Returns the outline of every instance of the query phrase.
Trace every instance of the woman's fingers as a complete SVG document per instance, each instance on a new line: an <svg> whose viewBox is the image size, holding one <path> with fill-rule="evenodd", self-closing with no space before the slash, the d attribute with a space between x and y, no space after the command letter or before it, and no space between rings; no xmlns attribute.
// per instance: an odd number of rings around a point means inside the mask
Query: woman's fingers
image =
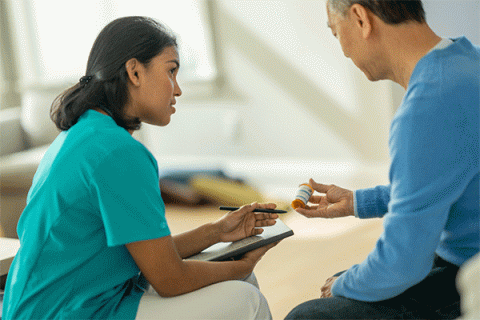
<svg viewBox="0 0 480 320"><path fill-rule="evenodd" d="M276 208L276 204L274 203L257 203L257 208L268 209L274 209Z"/></svg>
<svg viewBox="0 0 480 320"><path fill-rule="evenodd" d="M264 220L257 220L255 223L255 227L259 227L270 226L274 225L276 223L275 219L266 219Z"/></svg>

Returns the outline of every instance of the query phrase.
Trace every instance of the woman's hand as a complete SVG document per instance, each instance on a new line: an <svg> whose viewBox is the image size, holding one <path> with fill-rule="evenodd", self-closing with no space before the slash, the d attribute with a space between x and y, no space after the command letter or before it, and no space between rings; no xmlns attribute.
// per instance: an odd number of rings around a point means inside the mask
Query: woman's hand
<svg viewBox="0 0 480 320"><path fill-rule="evenodd" d="M353 192L334 185L326 185L317 183L312 179L310 179L309 183L315 191L325 194L321 196L313 194L308 202L316 205L307 205L304 209L300 208L295 209L297 212L309 218L315 217L330 218L344 217L347 216L354 215Z"/></svg>
<svg viewBox="0 0 480 320"><path fill-rule="evenodd" d="M253 204L243 206L236 211L232 211L226 214L215 223L219 231L219 238L221 242L232 242L251 236L260 234L264 231L261 227L274 225L278 215L278 214L253 212L253 210L258 208L269 209L275 209L276 205L272 203L266 204L251 203Z"/></svg>
<svg viewBox="0 0 480 320"><path fill-rule="evenodd" d="M246 273L242 274L242 278L246 277L247 276L251 273L252 273L256 265L261 259L265 254L266 252L278 244L281 240L276 242L275 242L248 252L244 254L242 258L235 262L239 262L245 265L245 272Z"/></svg>

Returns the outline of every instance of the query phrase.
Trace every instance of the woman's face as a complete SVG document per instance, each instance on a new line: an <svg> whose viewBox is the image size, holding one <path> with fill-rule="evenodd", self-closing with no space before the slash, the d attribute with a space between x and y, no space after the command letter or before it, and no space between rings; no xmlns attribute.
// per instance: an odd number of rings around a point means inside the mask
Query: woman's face
<svg viewBox="0 0 480 320"><path fill-rule="evenodd" d="M147 66L140 63L135 59L129 60L126 65L130 80L129 87L129 102L126 108L127 115L137 117L143 122L159 126L165 126L170 122L171 116L175 111L176 97L180 96L182 92L178 84L176 79L179 68L179 59L176 47L172 46L164 49L162 53L153 58Z"/></svg>

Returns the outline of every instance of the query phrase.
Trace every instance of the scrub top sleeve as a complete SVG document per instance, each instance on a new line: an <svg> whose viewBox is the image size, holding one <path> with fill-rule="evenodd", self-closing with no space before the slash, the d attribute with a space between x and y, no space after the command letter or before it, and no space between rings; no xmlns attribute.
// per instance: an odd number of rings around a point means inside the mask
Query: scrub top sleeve
<svg viewBox="0 0 480 320"><path fill-rule="evenodd" d="M122 148L114 151L107 156L95 170L92 181L98 202L100 212L104 225L108 246L115 246L138 241L163 237L171 234L165 216L165 206L160 193L158 172L156 162L149 152L142 147L132 147L128 148Z"/></svg>

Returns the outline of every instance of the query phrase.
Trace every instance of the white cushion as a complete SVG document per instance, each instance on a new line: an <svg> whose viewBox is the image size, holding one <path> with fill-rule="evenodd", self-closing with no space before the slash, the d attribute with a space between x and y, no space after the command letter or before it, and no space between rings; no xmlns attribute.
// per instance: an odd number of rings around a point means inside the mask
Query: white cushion
<svg viewBox="0 0 480 320"><path fill-rule="evenodd" d="M23 130L20 121L21 110L19 106L14 108L5 109L0 111L0 156L10 154L16 152L22 151L25 147Z"/></svg>
<svg viewBox="0 0 480 320"><path fill-rule="evenodd" d="M26 136L27 143L31 147L35 147L51 143L55 139L59 132L52 120L50 118L50 108L53 101L58 94L45 93L32 90L26 92L22 97L22 104L21 123Z"/></svg>
<svg viewBox="0 0 480 320"><path fill-rule="evenodd" d="M463 264L457 276L457 286L461 296L460 300L462 317L459 319L464 320L471 320L480 319L480 290L479 292L480 284L480 253L478 253Z"/></svg>
<svg viewBox="0 0 480 320"><path fill-rule="evenodd" d="M0 184L2 188L11 189L24 189L28 190L31 186L32 180L40 162L49 146L45 145L46 146L31 149L24 151L11 154L0 158Z"/></svg>

